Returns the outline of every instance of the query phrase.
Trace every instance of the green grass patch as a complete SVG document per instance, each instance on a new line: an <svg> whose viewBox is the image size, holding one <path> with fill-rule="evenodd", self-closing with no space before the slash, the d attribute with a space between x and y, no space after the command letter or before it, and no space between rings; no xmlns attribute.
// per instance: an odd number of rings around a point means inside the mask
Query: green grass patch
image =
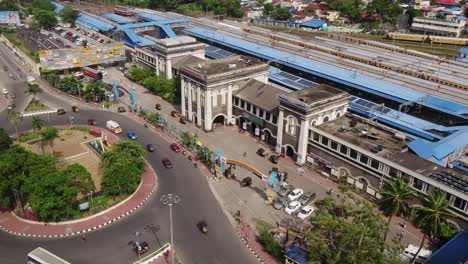
<svg viewBox="0 0 468 264"><path fill-rule="evenodd" d="M30 133L29 133L20 137L19 140L22 143L30 141L34 139L38 139L40 137L40 133L38 132L32 132Z"/></svg>
<svg viewBox="0 0 468 264"><path fill-rule="evenodd" d="M50 108L46 105L37 100L32 100L28 105L25 110L25 112L33 112L35 111L46 110Z"/></svg>

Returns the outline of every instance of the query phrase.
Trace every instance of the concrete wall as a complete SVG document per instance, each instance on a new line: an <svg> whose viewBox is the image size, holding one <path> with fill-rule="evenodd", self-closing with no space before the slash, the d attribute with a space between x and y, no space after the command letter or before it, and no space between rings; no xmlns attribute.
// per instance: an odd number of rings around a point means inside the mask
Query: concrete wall
<svg viewBox="0 0 468 264"><path fill-rule="evenodd" d="M32 59L25 54L19 49L14 46L7 38L2 35L0 35L0 40L2 44L8 48L13 51L13 52L19 59L20 63L24 63L24 67L23 70L27 70L32 74L36 75L40 75L40 64L35 63Z"/></svg>

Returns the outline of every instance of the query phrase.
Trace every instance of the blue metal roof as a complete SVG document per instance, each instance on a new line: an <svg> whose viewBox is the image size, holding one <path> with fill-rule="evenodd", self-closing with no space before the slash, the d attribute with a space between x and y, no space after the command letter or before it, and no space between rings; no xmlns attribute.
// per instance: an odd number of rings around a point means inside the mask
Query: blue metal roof
<svg viewBox="0 0 468 264"><path fill-rule="evenodd" d="M116 14L110 13L106 14L104 14L103 17L110 20L120 24L125 24L134 22L133 20L127 17Z"/></svg>
<svg viewBox="0 0 468 264"><path fill-rule="evenodd" d="M459 52L462 54L468 54L468 48L467 47L463 47L459 49Z"/></svg>
<svg viewBox="0 0 468 264"><path fill-rule="evenodd" d="M61 12L60 11L64 8L64 6L60 4L55 2L50 2L55 5L55 9L52 11L57 14Z"/></svg>
<svg viewBox="0 0 468 264"><path fill-rule="evenodd" d="M467 251L468 243L468 231L461 231L456 235L448 242L428 258L424 263L427 264L453 263L466 263L468 260L468 249Z"/></svg>
<svg viewBox="0 0 468 264"><path fill-rule="evenodd" d="M305 249L302 248L295 245L292 245L290 249L286 252L285 256L290 259L299 264L305 264L309 260L308 253Z"/></svg>
<svg viewBox="0 0 468 264"><path fill-rule="evenodd" d="M158 16L153 14L139 13L140 14L136 14L136 18L137 17L143 20L155 22L156 21L168 19L166 17Z"/></svg>
<svg viewBox="0 0 468 264"><path fill-rule="evenodd" d="M200 39L223 45L250 55L279 63L297 70L306 72L357 89L372 93L391 100L402 103L410 101L453 115L466 119L468 118L462 114L468 113L468 106L455 103L447 100L434 97L396 84L390 83L345 69L326 64L261 45L242 40L231 36L214 31L202 28L193 28L191 29L185 29L184 32Z"/></svg>
<svg viewBox="0 0 468 264"><path fill-rule="evenodd" d="M269 69L269 80L294 90L302 90L309 87L318 86L319 84L303 78L289 73L281 70L275 67L270 66Z"/></svg>
<svg viewBox="0 0 468 264"><path fill-rule="evenodd" d="M406 145L414 152L419 156L425 159L429 160L442 166L447 166L446 161L443 161L443 159L452 153L457 151L465 147L468 143L468 127L463 127L463 128L444 138L443 138L436 142L429 142L422 139L416 139Z"/></svg>
<svg viewBox="0 0 468 264"><path fill-rule="evenodd" d="M100 31L104 32L109 31L115 28L115 26L93 17L82 13L80 13L80 15L76 21L76 23L96 31Z"/></svg>
<svg viewBox="0 0 468 264"><path fill-rule="evenodd" d="M305 27L316 28L321 28L326 22L322 20L318 19L313 19L315 20L311 20L301 23L301 27Z"/></svg>
<svg viewBox="0 0 468 264"><path fill-rule="evenodd" d="M211 59L218 59L225 58L233 56L236 56L237 54L225 50L211 45L205 44L205 56Z"/></svg>
<svg viewBox="0 0 468 264"><path fill-rule="evenodd" d="M161 23L157 22L145 22L141 23L137 23L121 25L118 28L123 31L132 29L137 28L149 27L153 26L158 27L161 29L161 34L163 38L167 36L167 37L171 38L176 36L175 32L173 31L171 27Z"/></svg>

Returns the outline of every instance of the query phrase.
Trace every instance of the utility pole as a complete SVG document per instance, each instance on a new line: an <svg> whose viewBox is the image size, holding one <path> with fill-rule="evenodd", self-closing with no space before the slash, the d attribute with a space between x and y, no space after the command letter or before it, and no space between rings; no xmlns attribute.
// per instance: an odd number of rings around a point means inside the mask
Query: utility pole
<svg viewBox="0 0 468 264"><path fill-rule="evenodd" d="M172 210L172 206L177 204L180 202L180 198L178 195L172 194L165 194L167 195L163 195L160 200L164 205L168 205L169 206L170 214L170 226L171 246L172 247L171 254L171 263L174 264L174 250L175 250L173 238L173 229Z"/></svg>

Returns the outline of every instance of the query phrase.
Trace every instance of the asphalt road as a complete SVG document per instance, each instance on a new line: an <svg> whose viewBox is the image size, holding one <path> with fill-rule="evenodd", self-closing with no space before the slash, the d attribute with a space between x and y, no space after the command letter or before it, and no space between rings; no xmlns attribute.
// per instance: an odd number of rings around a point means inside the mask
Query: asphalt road
<svg viewBox="0 0 468 264"><path fill-rule="evenodd" d="M137 257L128 243L137 239L131 235L136 231L145 231L139 241L147 240L153 250L159 247L159 243L164 244L170 241L169 222L169 208L159 201L160 197L168 192L180 195L181 202L173 207L174 239L177 256L185 263L257 263L255 259L237 237L232 226L229 222L209 188L206 177L201 174L185 156L170 151L168 143L148 130L120 114L103 111L95 111L82 109L81 113L73 113L75 124L86 124L88 118L95 118L100 126L105 126L105 122L112 119L119 123L123 129L123 136L130 130L135 131L138 136L138 142L144 145L151 143L155 146L156 151L145 156L158 175L159 187L151 199L140 209L135 213L107 227L88 234L87 242L83 242L79 237L71 237L59 239L45 239L29 238L14 236L0 231L0 263L5 264L25 263L27 253L40 245L72 263L132 263ZM17 94L14 104L19 105L27 98L24 94L25 81L16 81L9 79L8 74L2 71L3 65L7 63L11 70L16 70L14 62L0 46L0 85ZM38 97L52 106L70 109L70 105L64 101L42 92ZM51 125L69 124L70 112L63 116L50 115ZM6 120L6 110L0 111L0 126L13 133L14 130ZM195 224L201 220L207 220L209 230L207 235L202 234L197 228ZM161 229L154 235L144 230L145 226L150 224L159 225ZM19 127L20 131L31 128L31 118L24 118ZM163 157L167 157L175 164L172 169L164 168L161 161ZM47 116L42 116L43 119L47 121Z"/></svg>

